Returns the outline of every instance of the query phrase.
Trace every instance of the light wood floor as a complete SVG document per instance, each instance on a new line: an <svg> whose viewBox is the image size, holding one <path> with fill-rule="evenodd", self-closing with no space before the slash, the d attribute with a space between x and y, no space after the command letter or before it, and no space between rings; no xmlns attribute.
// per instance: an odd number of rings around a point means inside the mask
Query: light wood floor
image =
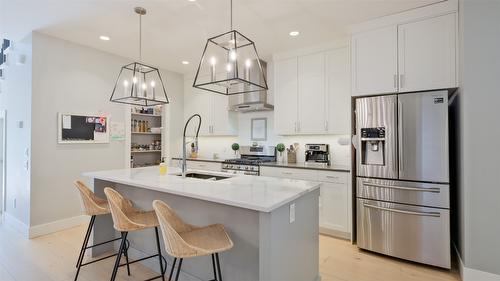
<svg viewBox="0 0 500 281"><path fill-rule="evenodd" d="M0 224L0 281L64 281L73 280L75 271L74 267L85 230L85 226L63 231L31 240L22 239L14 230ZM360 250L346 241L324 236L320 236L320 270L323 281L456 281L460 279L456 273L385 257ZM90 281L107 280L110 276L113 260L109 260L82 268L78 281ZM132 276L128 278L122 269L118 279L122 281L143 280L155 275L150 270L138 263L131 266Z"/></svg>

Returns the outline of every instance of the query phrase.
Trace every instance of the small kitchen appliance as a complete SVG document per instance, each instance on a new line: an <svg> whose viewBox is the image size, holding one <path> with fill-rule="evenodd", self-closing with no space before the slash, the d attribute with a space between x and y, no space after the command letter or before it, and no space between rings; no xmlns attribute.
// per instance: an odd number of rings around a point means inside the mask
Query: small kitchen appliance
<svg viewBox="0 0 500 281"><path fill-rule="evenodd" d="M225 172L237 174L254 175L260 175L260 169L259 164L266 162L276 162L276 148L273 146L241 146L239 151L241 158L229 159L225 160L222 164L222 171Z"/></svg>
<svg viewBox="0 0 500 281"><path fill-rule="evenodd" d="M305 147L305 160L306 164L317 164L330 166L330 158L329 145L327 144L306 144Z"/></svg>

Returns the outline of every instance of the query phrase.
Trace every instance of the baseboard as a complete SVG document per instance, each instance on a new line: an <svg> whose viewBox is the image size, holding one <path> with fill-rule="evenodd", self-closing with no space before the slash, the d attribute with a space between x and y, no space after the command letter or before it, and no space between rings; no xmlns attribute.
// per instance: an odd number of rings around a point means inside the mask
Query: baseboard
<svg viewBox="0 0 500 281"><path fill-rule="evenodd" d="M319 230L320 234L330 236L337 238L349 240L351 239L351 234L347 232L340 231L331 229L330 228L322 227L320 225Z"/></svg>
<svg viewBox="0 0 500 281"><path fill-rule="evenodd" d="M457 248L455 244L453 242L453 247L459 263L459 273L462 280L463 281L500 281L500 275L498 275L478 270L466 267L463 262Z"/></svg>
<svg viewBox="0 0 500 281"><path fill-rule="evenodd" d="M17 232L21 234L24 238L28 238L29 236L29 227L21 221L10 214L6 212L5 211L4 217L4 221L5 225L9 226Z"/></svg>
<svg viewBox="0 0 500 281"><path fill-rule="evenodd" d="M35 238L41 236L49 234L63 230L75 227L81 225L81 224L89 221L89 217L84 215L80 215L82 216L77 216L56 221L44 224L33 226L29 228L29 239Z"/></svg>

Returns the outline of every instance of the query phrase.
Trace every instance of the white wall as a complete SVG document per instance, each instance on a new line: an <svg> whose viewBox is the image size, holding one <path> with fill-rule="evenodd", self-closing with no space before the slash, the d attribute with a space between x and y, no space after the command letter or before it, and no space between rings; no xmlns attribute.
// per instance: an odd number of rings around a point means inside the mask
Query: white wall
<svg viewBox="0 0 500 281"><path fill-rule="evenodd" d="M33 126L32 135L31 216L30 225L35 226L81 215L80 200L72 181L79 179L88 180L81 176L81 172L125 167L128 146L125 141L113 141L108 144L57 144L57 112L107 114L112 122L120 122L125 124L126 112L128 106L109 102L110 95L120 68L131 60L65 41L39 33L33 33L33 101L32 118ZM176 125L172 117L180 112L175 104L182 95L182 76L173 72L161 71L167 82L167 90L172 103L166 126L174 131L168 137L174 141L179 138L175 135Z"/></svg>
<svg viewBox="0 0 500 281"><path fill-rule="evenodd" d="M462 160L460 170L460 192L462 196L458 204L462 215L460 228L459 247L462 260L467 268L496 274L496 277L486 274L482 276L476 275L465 280L500 280L499 254L500 250L500 224L494 216L500 212L499 206L500 190L498 182L498 174L500 170L500 151L496 147L497 141L500 137L500 127L497 122L500 118L500 91L500 28L500 1L480 0L461 0L460 13L463 28L462 55L463 64L462 81L462 90L460 99L461 139L460 151Z"/></svg>
<svg viewBox="0 0 500 281"><path fill-rule="evenodd" d="M32 38L31 35L16 43L12 49L15 49L9 55L10 62L8 68L5 69L5 79L2 83L2 91L0 94L0 110L6 110L6 140L7 148L5 161L9 164L6 168L6 212L8 216L13 218L22 224L29 225L30 215L30 180L29 157L31 149L30 137L31 121L31 92L32 86L31 82L32 66ZM26 56L26 61L24 65L18 65L14 62L20 53ZM18 127L20 122L23 122L22 128Z"/></svg>

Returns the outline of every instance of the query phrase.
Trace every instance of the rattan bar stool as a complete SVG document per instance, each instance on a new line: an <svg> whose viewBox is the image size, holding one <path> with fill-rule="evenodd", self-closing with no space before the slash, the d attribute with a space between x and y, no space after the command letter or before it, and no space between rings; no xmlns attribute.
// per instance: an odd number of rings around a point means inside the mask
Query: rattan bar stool
<svg viewBox="0 0 500 281"><path fill-rule="evenodd" d="M228 234L225 230L223 225L219 224L215 224L203 227L198 227L185 223L165 202L158 200L154 200L153 206L159 221L163 236L165 246L168 254L174 257L172 268L168 279L172 281L175 266L178 258L179 263L174 281L178 281L182 265L183 259L188 258L211 255L214 277L211 281L222 281L222 277L219 257L219 253L229 250L233 247L233 243Z"/></svg>
<svg viewBox="0 0 500 281"><path fill-rule="evenodd" d="M165 277L164 277L167 266L166 259L165 262L165 267L163 267L164 258L161 253L161 249L160 244L158 228L159 224L158 220L154 211L143 211L133 207L132 201L126 199L120 194L112 188L106 187L104 192L108 200L115 230L120 231L121 233L121 244L110 281L115 281L119 267L152 258L157 257L159 261L161 274L158 276L145 280L146 281L154 280L160 278L165 281ZM142 230L154 227L156 238L157 254L146 257L136 260L128 262L125 264L120 264L121 255L126 247L127 236L129 232L134 231Z"/></svg>
<svg viewBox="0 0 500 281"><path fill-rule="evenodd" d="M109 258L113 257L117 255L117 253L84 263L83 261L85 254L86 250L109 243L122 239L118 238L89 246L88 245L90 237L95 221L96 216L109 214L110 210L108 205L108 201L100 198L95 195L83 182L79 181L75 181L74 183L78 190L83 204L83 210L84 214L90 216L91 218L80 252L76 266L77 270L74 280L77 281L81 267L103 260ZM128 240L127 242L127 246L123 249L123 253L128 263ZM127 263L128 274L130 275L130 269Z"/></svg>

